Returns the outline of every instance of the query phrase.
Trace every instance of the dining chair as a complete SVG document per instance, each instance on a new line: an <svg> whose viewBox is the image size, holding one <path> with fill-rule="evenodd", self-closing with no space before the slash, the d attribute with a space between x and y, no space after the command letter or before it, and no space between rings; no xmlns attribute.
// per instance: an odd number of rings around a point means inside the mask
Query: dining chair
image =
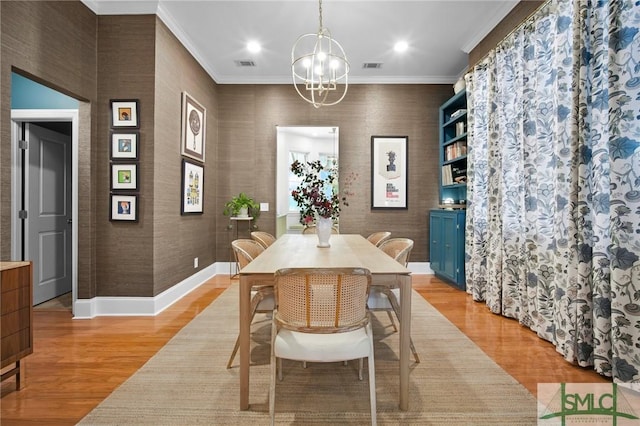
<svg viewBox="0 0 640 426"><path fill-rule="evenodd" d="M398 331L391 313L393 311L399 323L400 319L400 290L398 286L390 283L386 285L372 285L368 300L368 306L370 310L375 310L386 311L392 324L394 331ZM404 266L407 266L409 257L414 244L413 240L406 238L391 238L381 243L378 247L381 250ZM420 359L412 339L410 339L410 347L416 363L420 363Z"/></svg>
<svg viewBox="0 0 640 426"><path fill-rule="evenodd" d="M359 379L362 380L363 359L367 357L368 363L371 421L373 425L377 424L373 333L366 304L371 281L370 270L362 268L294 268L278 270L275 274L275 291L276 307L273 314L272 322L269 409L272 426L275 421L275 404L276 374L282 382L282 359L312 362L335 362L359 359Z"/></svg>
<svg viewBox="0 0 640 426"><path fill-rule="evenodd" d="M303 228L302 234L316 234L316 225L308 225ZM334 234L339 234L339 230L335 224L331 229L331 233Z"/></svg>
<svg viewBox="0 0 640 426"><path fill-rule="evenodd" d="M251 289L251 306L250 317L252 322L257 312L265 313L272 312L275 306L273 286L269 284L263 285L254 285ZM232 242L232 246L237 263L241 270L266 249L258 242L251 239L239 239ZM238 335L232 353L227 364L227 368L231 368L234 359L239 348L239 337Z"/></svg>
<svg viewBox="0 0 640 426"><path fill-rule="evenodd" d="M377 246L378 246L382 243L387 240L391 237L391 232L386 231L383 231L379 232L375 232L369 235L367 238L368 241Z"/></svg>
<svg viewBox="0 0 640 426"><path fill-rule="evenodd" d="M269 233L262 231L255 231L250 234L251 238L261 244L265 249L267 248L276 241L276 237Z"/></svg>

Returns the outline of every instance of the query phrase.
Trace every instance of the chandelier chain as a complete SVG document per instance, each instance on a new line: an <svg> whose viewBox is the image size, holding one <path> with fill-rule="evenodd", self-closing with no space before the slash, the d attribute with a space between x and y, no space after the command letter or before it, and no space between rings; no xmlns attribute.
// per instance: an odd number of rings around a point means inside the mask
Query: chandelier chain
<svg viewBox="0 0 640 426"><path fill-rule="evenodd" d="M322 0L319 0L319 31L321 32L323 28L322 10Z"/></svg>

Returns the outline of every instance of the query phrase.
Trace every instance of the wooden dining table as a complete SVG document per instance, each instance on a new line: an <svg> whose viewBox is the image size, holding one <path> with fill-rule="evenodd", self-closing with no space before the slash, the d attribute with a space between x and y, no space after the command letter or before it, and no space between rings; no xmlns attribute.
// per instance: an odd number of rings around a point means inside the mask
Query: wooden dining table
<svg viewBox="0 0 640 426"><path fill-rule="evenodd" d="M408 406L411 306L411 277L408 269L383 252L360 235L352 234L338 234L330 236L330 248L317 248L318 239L316 235L285 234L239 272L239 296L240 312L239 316L240 364L240 410L247 410L249 406L250 340L251 311L251 286L257 283L263 284L274 281L274 273L280 268L323 268L362 267L370 270L372 278L372 285L391 285L400 287L400 303L401 307L399 354L399 409L406 411Z"/></svg>

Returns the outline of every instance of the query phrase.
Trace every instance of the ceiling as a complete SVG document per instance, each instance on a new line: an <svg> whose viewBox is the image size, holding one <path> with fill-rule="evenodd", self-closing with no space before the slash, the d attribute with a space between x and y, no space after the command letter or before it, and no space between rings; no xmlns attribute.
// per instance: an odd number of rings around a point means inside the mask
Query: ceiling
<svg viewBox="0 0 640 426"><path fill-rule="evenodd" d="M323 23L343 47L350 63L349 83L372 83L443 84L454 83L464 72L468 64L467 54L499 23L518 2L518 0L410 0L324 0L322 4ZM216 82L222 84L268 84L291 83L291 49L299 35L317 32L319 24L319 9L317 0L230 0L82 0L95 14L157 14ZM410 45L405 53L396 53L392 47L398 40L404 40ZM248 41L258 41L262 46L262 51L252 54L245 48ZM364 63L380 63L380 68L363 68ZM237 62L252 62L255 66L239 66Z"/></svg>

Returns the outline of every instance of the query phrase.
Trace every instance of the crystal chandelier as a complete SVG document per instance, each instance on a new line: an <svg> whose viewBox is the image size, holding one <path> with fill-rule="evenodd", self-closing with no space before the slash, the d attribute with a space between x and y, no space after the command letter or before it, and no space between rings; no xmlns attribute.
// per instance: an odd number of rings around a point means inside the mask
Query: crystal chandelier
<svg viewBox="0 0 640 426"><path fill-rule="evenodd" d="M348 87L348 81L349 63L342 47L331 35L330 31L323 26L322 15L322 0L319 0L319 31L315 34L305 34L299 37L293 46L291 54L293 83L299 95L306 101L312 104L316 108L337 104L345 97Z"/></svg>

